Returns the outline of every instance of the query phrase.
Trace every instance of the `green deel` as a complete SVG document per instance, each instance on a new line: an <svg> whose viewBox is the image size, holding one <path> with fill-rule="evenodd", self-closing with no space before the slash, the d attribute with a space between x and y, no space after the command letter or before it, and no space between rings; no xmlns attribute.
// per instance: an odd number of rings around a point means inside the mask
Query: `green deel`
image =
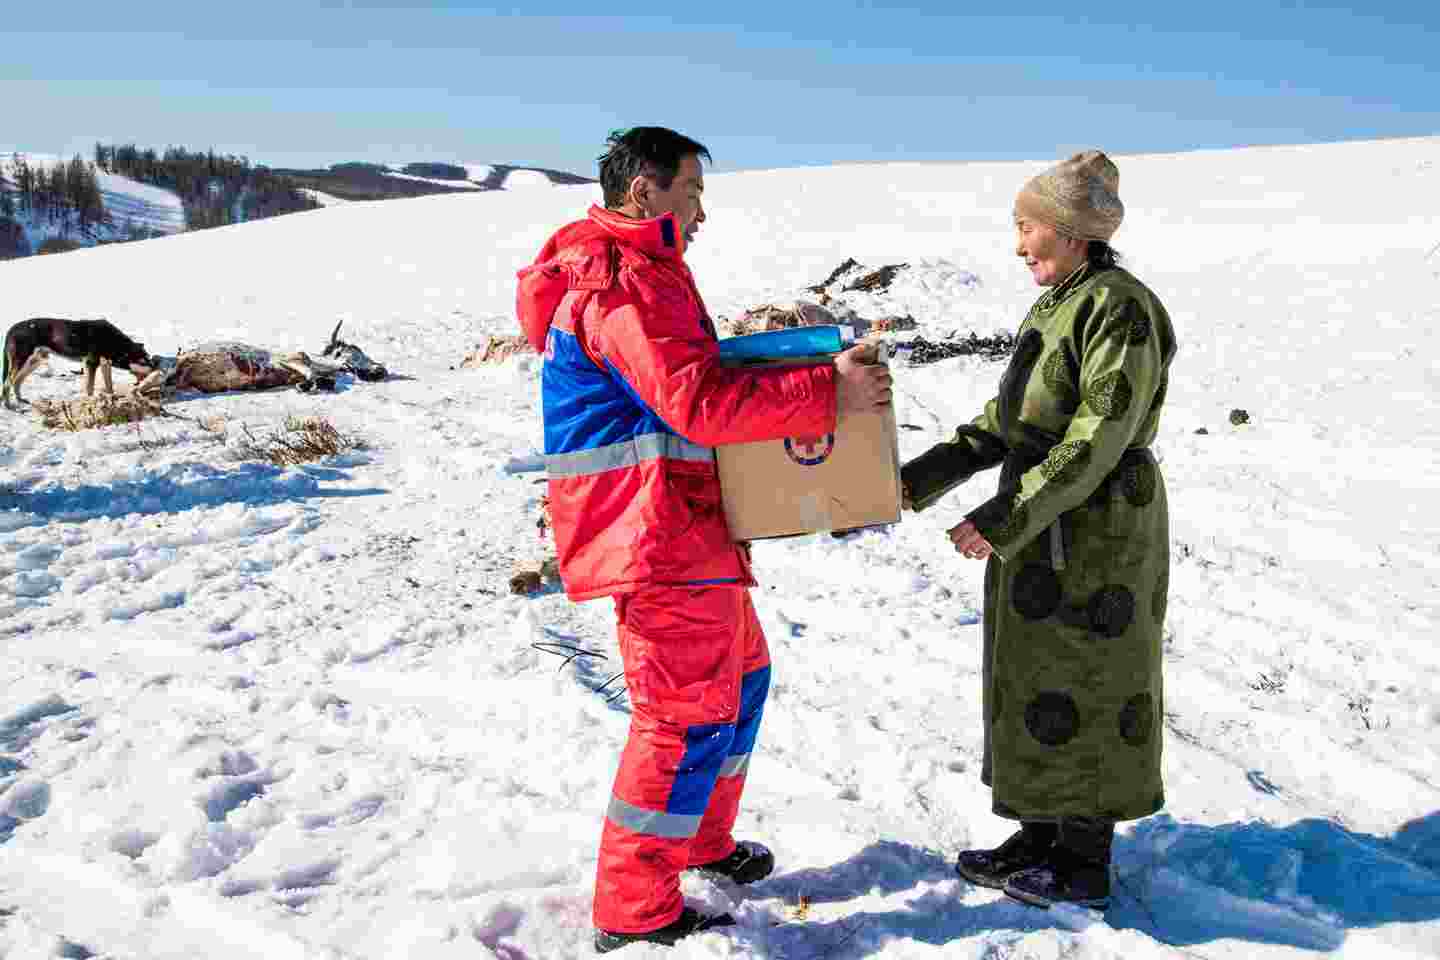
<svg viewBox="0 0 1440 960"><path fill-rule="evenodd" d="M1079 816L1125 820L1149 815L1164 805L1161 765L1163 709L1161 650L1169 567L1168 509L1163 479L1149 447L1157 432L1176 340L1168 314L1152 292L1123 268L1085 265L1042 297L1028 313L996 396L974 421L902 468L902 480L915 509L923 510L982 469L1002 466L997 494L967 515L995 549L986 569L983 658L984 782L992 787L995 813L1027 821Z"/></svg>

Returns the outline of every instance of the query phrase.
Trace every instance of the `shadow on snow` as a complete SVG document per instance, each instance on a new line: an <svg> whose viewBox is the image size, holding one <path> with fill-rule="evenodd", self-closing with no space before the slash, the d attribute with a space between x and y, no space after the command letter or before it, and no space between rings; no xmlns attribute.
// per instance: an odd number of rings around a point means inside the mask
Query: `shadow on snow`
<svg viewBox="0 0 1440 960"><path fill-rule="evenodd" d="M856 912L827 921L788 922L774 929L773 936L778 956L868 957L894 939L906 939L937 946L989 931L1010 929L1021 933L1054 927L1056 921L1048 912L1031 908L1001 896L986 903L970 904L960 903L953 893L931 889L892 909ZM756 885L758 895L778 896L793 904L803 896L812 904L837 903L869 895L891 895L914 889L917 883L953 882L969 889L955 874L952 861L938 852L894 841L876 841L837 866L793 871Z"/></svg>
<svg viewBox="0 0 1440 960"><path fill-rule="evenodd" d="M536 648L563 658L558 669L572 666L580 686L605 699L610 709L627 715L631 713L624 684L623 667L618 658L614 659L602 651L582 647L582 638L547 626L542 628L544 639ZM561 589L557 587L550 592L558 593Z"/></svg>
<svg viewBox="0 0 1440 960"><path fill-rule="evenodd" d="M1313 817L1282 827L1256 822L1206 826L1178 823L1166 815L1141 822L1129 836L1117 836L1115 857L1116 895L1106 918L1113 927L1138 929L1174 946L1233 939L1316 950L1334 950L1344 942L1347 929L1440 920L1440 811L1407 823L1390 839L1350 831L1331 821Z"/></svg>
<svg viewBox="0 0 1440 960"><path fill-rule="evenodd" d="M1283 827L1251 822L1211 826L1181 824L1166 815L1140 822L1131 834L1116 836L1114 898L1104 920L1114 929L1134 929L1176 948L1228 939L1322 951L1339 949L1350 929L1440 920L1440 813L1409 821L1390 839L1350 831L1331 821L1311 818ZM1000 895L989 902L966 904L944 891L930 890L893 909L853 913L827 921L789 922L774 929L775 944L784 954L821 952L835 959L869 957L897 938L937 945L997 929L1023 933L1054 928L1075 929L1074 919L1028 907ZM917 884L957 881L951 860L933 851L893 841L878 841L838 865L783 873L756 885L753 894L797 903L802 896L813 904L840 903L868 895L891 895L915 889Z"/></svg>
<svg viewBox="0 0 1440 960"><path fill-rule="evenodd" d="M37 490L14 490L5 497L4 507L18 507L21 515L8 519L0 512L0 532L51 521L79 522L104 517L179 513L197 507L212 507L232 503L263 506L320 498L343 498L380 495L390 492L379 488L322 490L321 481L347 478L343 471L326 467L284 469L265 463L245 462L232 469L221 469L205 463L173 464L166 472L149 475L141 479L66 487L47 485Z"/></svg>

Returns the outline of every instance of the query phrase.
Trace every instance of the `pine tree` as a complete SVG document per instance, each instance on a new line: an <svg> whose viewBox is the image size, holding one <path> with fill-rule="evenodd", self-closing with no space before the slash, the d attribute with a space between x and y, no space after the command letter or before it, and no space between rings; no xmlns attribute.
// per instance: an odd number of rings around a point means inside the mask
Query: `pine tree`
<svg viewBox="0 0 1440 960"><path fill-rule="evenodd" d="M17 154L14 163L15 179L22 209L28 213L34 209L35 193L35 175L26 158L22 155Z"/></svg>

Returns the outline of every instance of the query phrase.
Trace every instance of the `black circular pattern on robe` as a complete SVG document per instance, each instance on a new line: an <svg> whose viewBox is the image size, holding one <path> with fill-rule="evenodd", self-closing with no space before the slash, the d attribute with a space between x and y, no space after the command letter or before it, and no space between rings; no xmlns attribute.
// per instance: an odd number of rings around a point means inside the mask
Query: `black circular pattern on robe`
<svg viewBox="0 0 1440 960"><path fill-rule="evenodd" d="M1161 574L1156 584L1152 597L1152 616L1157 625L1163 624L1168 602L1169 573L1168 566Z"/></svg>
<svg viewBox="0 0 1440 960"><path fill-rule="evenodd" d="M1121 418L1128 412L1133 396L1133 390L1129 380L1123 370L1113 370L1091 382L1085 393L1085 403L1096 413L1108 420L1116 420Z"/></svg>
<svg viewBox="0 0 1440 960"><path fill-rule="evenodd" d="M1125 499L1133 506L1140 507L1148 506L1155 498L1158 482L1158 472L1155 466L1148 458L1138 456L1129 458L1122 464L1121 477Z"/></svg>
<svg viewBox="0 0 1440 960"><path fill-rule="evenodd" d="M1065 441L1052 447L1040 467L1041 474L1046 480L1062 485L1073 482L1086 467L1091 456L1092 446L1090 442L1085 440Z"/></svg>
<svg viewBox="0 0 1440 960"><path fill-rule="evenodd" d="M1023 503L1017 505L1012 501L1012 508L1004 520L985 536L994 545L1004 545L1011 542L1020 535L1028 524L1028 505Z"/></svg>
<svg viewBox="0 0 1440 960"><path fill-rule="evenodd" d="M1048 567L1040 564L1030 564L1020 570L1011 585L1011 597L1014 608L1027 620L1042 620L1051 616L1060 606L1062 595L1061 583L1055 572Z"/></svg>
<svg viewBox="0 0 1440 960"><path fill-rule="evenodd" d="M1137 747L1145 745L1151 738L1154 726L1154 699L1148 691L1129 698L1119 714L1119 731L1122 738L1127 744Z"/></svg>
<svg viewBox="0 0 1440 960"><path fill-rule="evenodd" d="M1079 730L1079 712L1074 699L1064 692L1047 691L1039 693L1027 706L1025 712L1025 727L1035 739L1046 746L1055 747L1063 745L1073 739Z"/></svg>
<svg viewBox="0 0 1440 960"><path fill-rule="evenodd" d="M1042 365L1042 374L1044 385L1058 397L1061 409L1065 412L1072 412L1078 407L1080 400L1079 393L1070 378L1063 347L1051 352Z"/></svg>
<svg viewBox="0 0 1440 960"><path fill-rule="evenodd" d="M1090 597L1086 611L1091 630L1108 638L1117 638L1125 632L1133 621L1136 607L1134 594L1124 585L1112 584L1101 588Z"/></svg>

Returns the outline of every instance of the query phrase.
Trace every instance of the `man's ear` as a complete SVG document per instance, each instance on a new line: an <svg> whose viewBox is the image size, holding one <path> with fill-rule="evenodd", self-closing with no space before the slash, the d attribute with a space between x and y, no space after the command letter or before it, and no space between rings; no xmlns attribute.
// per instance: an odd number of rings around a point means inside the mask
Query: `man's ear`
<svg viewBox="0 0 1440 960"><path fill-rule="evenodd" d="M628 202L648 217L650 213L650 206L649 201L655 185L644 175L636 175L631 181L626 195Z"/></svg>

